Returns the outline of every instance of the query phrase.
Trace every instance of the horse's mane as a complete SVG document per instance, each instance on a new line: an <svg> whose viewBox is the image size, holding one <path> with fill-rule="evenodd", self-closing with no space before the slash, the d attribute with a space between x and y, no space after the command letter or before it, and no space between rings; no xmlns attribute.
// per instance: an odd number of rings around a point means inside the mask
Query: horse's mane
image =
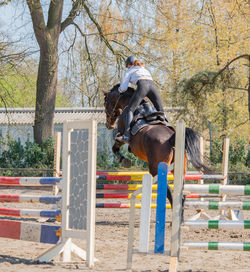
<svg viewBox="0 0 250 272"><path fill-rule="evenodd" d="M121 94L125 97L131 97L134 93L135 89L131 87L127 87L129 88L123 93ZM120 86L120 82L119 84L117 84L114 86L113 87L110 91L111 92L117 92L118 94L118 90Z"/></svg>

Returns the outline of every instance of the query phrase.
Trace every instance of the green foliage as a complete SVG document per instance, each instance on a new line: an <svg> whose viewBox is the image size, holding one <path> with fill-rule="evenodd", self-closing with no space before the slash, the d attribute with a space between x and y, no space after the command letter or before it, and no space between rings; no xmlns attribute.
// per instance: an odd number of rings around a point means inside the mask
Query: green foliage
<svg viewBox="0 0 250 272"><path fill-rule="evenodd" d="M54 149L53 140L49 139L40 146L28 140L24 145L21 144L20 139L16 140L9 137L5 143L1 138L1 151L0 164L0 168L42 168L53 169Z"/></svg>
<svg viewBox="0 0 250 272"><path fill-rule="evenodd" d="M36 80L34 76L30 75L21 74L17 71L5 68L5 77L0 79L0 94L3 98L0 102L0 107L35 107L35 90Z"/></svg>
<svg viewBox="0 0 250 272"><path fill-rule="evenodd" d="M109 169L117 170L129 170L127 171L134 170L148 170L148 163L143 161L136 157L131 153L127 150L126 146L122 146L121 148L121 152L123 155L125 157L131 160L132 165L131 168L128 169L123 167L116 157L108 152L98 153L97 160L97 168L101 170L111 170Z"/></svg>
<svg viewBox="0 0 250 272"><path fill-rule="evenodd" d="M120 164L119 163L116 159L115 161L113 155L109 154L110 153L103 151L105 152L101 152L103 153L98 152L97 161L97 169L103 170L114 169L118 169Z"/></svg>
<svg viewBox="0 0 250 272"><path fill-rule="evenodd" d="M249 149L247 152L247 144L244 139L237 139L236 141L230 144L229 151L229 172L235 172L240 174L229 174L229 180L231 184L250 184L250 163L249 165L250 157L250 153ZM210 160L214 165L217 168L214 170L221 173L222 165L223 149L221 140L214 140L212 143L212 153L210 157ZM249 174L243 174L244 172Z"/></svg>
<svg viewBox="0 0 250 272"><path fill-rule="evenodd" d="M222 147L222 142L218 140L213 140L212 143L212 151L210 155L210 159L211 163L216 164L222 163L223 152Z"/></svg>
<svg viewBox="0 0 250 272"><path fill-rule="evenodd" d="M229 148L229 164L232 166L237 164L241 164L247 167L249 166L249 150L247 153L247 144L244 139L237 139L233 144L232 142ZM212 143L212 153L210 157L210 161L214 164L222 163L223 151L222 146L222 142L219 140L214 140Z"/></svg>
<svg viewBox="0 0 250 272"><path fill-rule="evenodd" d="M24 67L20 67L19 70L11 67L5 66L4 70L4 74L1 75L0 80L0 107L14 107L12 108L21 107L35 107L36 95L36 83L37 77L36 73L32 72L28 69ZM67 107L71 106L68 100L63 94L59 92L56 97L56 107ZM35 64L31 63L30 62L30 66L36 71Z"/></svg>
<svg viewBox="0 0 250 272"><path fill-rule="evenodd" d="M180 83L176 85L173 95L173 104L180 107L179 113L177 116L177 120L181 117L184 118L189 126L198 131L204 132L208 127L209 120L216 129L216 138L223 137L226 135L232 139L243 138L248 139L247 108L247 93L241 85L240 82L241 75L237 74L237 69L232 68L232 69L227 68L221 73L209 71L202 71L195 74L191 77L187 79L183 79Z"/></svg>
<svg viewBox="0 0 250 272"><path fill-rule="evenodd" d="M196 74L190 78L181 80L181 82L177 85L175 90L175 94L179 94L181 100L181 98L182 98L190 100L194 103L203 103L204 105L204 96L206 96L208 92L212 92L215 87L215 83L214 79L216 75L216 73L215 72L207 71L201 71Z"/></svg>
<svg viewBox="0 0 250 272"><path fill-rule="evenodd" d="M125 157L131 160L132 166L131 165L131 170L139 169L140 170L148 170L148 163L144 161L143 161L135 156L134 155L133 153L129 152L128 151L125 146L123 146L121 152L124 156Z"/></svg>
<svg viewBox="0 0 250 272"><path fill-rule="evenodd" d="M250 151L249 149L246 157L246 165L249 169L250 167Z"/></svg>
<svg viewBox="0 0 250 272"><path fill-rule="evenodd" d="M57 93L56 98L56 105L54 106L59 107L72 107L72 105L66 97L67 96L65 96L62 94L61 93Z"/></svg>
<svg viewBox="0 0 250 272"><path fill-rule="evenodd" d="M247 157L246 144L244 140L245 139L238 139L234 145L230 145L229 149L229 153L230 163L236 165L234 164L240 163L245 164L243 165L247 166L246 161L247 163Z"/></svg>
<svg viewBox="0 0 250 272"><path fill-rule="evenodd" d="M250 185L250 168L244 164L242 163L235 163L237 164L232 164L230 165L229 176L229 183L232 184L242 184L242 185L246 184ZM235 173L230 173L230 172L234 172Z"/></svg>

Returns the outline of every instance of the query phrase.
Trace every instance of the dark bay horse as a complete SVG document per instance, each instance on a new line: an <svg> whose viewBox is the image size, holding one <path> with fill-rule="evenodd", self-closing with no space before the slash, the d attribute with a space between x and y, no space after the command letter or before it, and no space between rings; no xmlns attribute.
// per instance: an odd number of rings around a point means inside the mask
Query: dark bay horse
<svg viewBox="0 0 250 272"><path fill-rule="evenodd" d="M165 162L169 165L174 161L175 131L169 127L161 124L156 125L149 125L143 128L135 135L131 135L131 139L129 147L134 155L144 161L148 162L149 172L153 177L157 175L158 165L161 162ZM122 135L124 131L124 122L121 114L128 104L131 97L135 91L133 88L129 88L126 92L120 94L118 90L120 84L116 85L108 92L103 91L105 98L104 104L106 116L106 126L109 130L115 128L116 119L118 122L118 132ZM200 158L200 148L198 135L190 128L186 128L185 149L185 163L187 154L192 164L196 169L205 173L211 173L211 171L208 167L204 165ZM124 167L129 167L132 163L122 155L119 148L125 143L115 140L112 150ZM168 188L168 199L172 205L172 192L170 188Z"/></svg>

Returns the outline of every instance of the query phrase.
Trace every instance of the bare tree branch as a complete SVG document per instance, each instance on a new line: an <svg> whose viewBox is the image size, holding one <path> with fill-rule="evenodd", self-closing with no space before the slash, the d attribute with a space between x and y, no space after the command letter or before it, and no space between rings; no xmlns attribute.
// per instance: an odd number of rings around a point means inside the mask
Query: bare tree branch
<svg viewBox="0 0 250 272"><path fill-rule="evenodd" d="M242 90L247 91L247 89L246 88L234 87L230 86L226 86L226 88L238 90Z"/></svg>
<svg viewBox="0 0 250 272"><path fill-rule="evenodd" d="M83 6L88 15L91 20L95 25L98 30L99 34L100 34L101 38L109 49L113 54L114 55L122 57L120 53L114 50L110 43L109 42L106 38L103 32L101 27L97 21L94 17L89 8L86 4L84 0Z"/></svg>
<svg viewBox="0 0 250 272"><path fill-rule="evenodd" d="M127 46L123 43L118 41L119 40L112 40L112 42L117 44L125 48L130 52L132 52L132 50Z"/></svg>
<svg viewBox="0 0 250 272"><path fill-rule="evenodd" d="M5 5L6 5L12 1L10 0L5 0L7 1L0 2L0 6Z"/></svg>
<svg viewBox="0 0 250 272"><path fill-rule="evenodd" d="M249 119L246 119L246 120L242 122L237 124L235 127L235 128L239 128L240 126L244 125L249 122Z"/></svg>
<svg viewBox="0 0 250 272"><path fill-rule="evenodd" d="M61 32L65 30L65 28L69 26L71 23L72 25L75 18L78 14L82 7L82 2L83 4L84 0L76 0L78 1L73 1L73 5L71 10L68 16L61 24Z"/></svg>
<svg viewBox="0 0 250 272"><path fill-rule="evenodd" d="M231 64L235 61L241 58L243 58L250 59L250 55L246 54L242 54L244 55L241 55L233 59L225 65L222 69L218 71L216 75L214 76L213 80L214 80L230 66L230 64Z"/></svg>

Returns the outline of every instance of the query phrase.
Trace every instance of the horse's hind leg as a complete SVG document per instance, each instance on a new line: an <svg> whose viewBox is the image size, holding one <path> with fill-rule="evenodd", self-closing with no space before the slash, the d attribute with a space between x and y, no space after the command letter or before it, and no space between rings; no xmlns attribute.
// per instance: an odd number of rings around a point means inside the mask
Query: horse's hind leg
<svg viewBox="0 0 250 272"><path fill-rule="evenodd" d="M131 167L131 161L123 156L120 151L120 147L125 144L121 142L116 140L112 148L113 153L115 154L119 161L122 165L122 166L127 168Z"/></svg>
<svg viewBox="0 0 250 272"><path fill-rule="evenodd" d="M171 209L172 208L173 202L173 192L172 188L168 185L167 186L167 197L171 205Z"/></svg>

